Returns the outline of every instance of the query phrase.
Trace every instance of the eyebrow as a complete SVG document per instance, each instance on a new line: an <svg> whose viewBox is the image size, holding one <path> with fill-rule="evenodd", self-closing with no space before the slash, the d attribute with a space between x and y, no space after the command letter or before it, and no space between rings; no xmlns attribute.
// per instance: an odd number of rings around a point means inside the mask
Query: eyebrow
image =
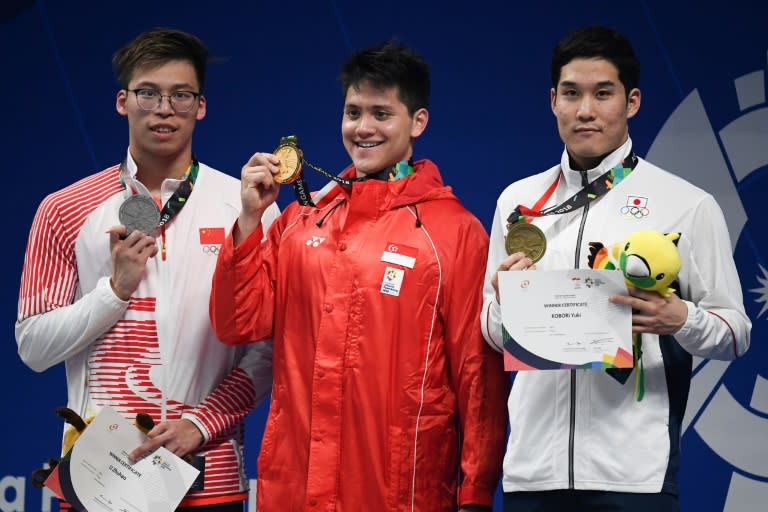
<svg viewBox="0 0 768 512"><path fill-rule="evenodd" d="M197 89L193 85L189 83L184 82L171 85L169 90L176 90L174 91L183 90L193 90ZM141 81L136 84L134 88L151 88L156 90L160 90L160 86L154 82L148 81Z"/></svg>
<svg viewBox="0 0 768 512"><path fill-rule="evenodd" d="M385 110L389 111L393 110L392 105L382 104L370 105L364 108L359 105L355 103L346 103L344 107L345 109L350 108L356 108L362 110L366 110L370 111L375 110Z"/></svg>
<svg viewBox="0 0 768 512"><path fill-rule="evenodd" d="M616 83L611 80L606 80L597 82L596 87L599 88L611 88L616 87ZM558 86L559 88L566 87L578 87L577 83L573 81L562 81Z"/></svg>

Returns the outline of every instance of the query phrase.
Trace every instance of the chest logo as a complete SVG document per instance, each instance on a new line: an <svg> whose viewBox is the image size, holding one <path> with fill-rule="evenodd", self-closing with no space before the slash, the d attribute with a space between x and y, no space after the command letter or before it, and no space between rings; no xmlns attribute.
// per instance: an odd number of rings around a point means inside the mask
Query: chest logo
<svg viewBox="0 0 768 512"><path fill-rule="evenodd" d="M643 218L649 215L650 211L647 207L648 201L648 197L629 195L627 198L626 205L620 209L621 214L627 217L633 217L639 219Z"/></svg>
<svg viewBox="0 0 768 512"><path fill-rule="evenodd" d="M199 229L199 240L203 253L209 255L218 255L221 246L224 242L225 238L225 229L222 227L203 227Z"/></svg>
<svg viewBox="0 0 768 512"><path fill-rule="evenodd" d="M327 238L323 237L313 236L311 238L306 241L306 246L311 247L317 247L322 244L325 240Z"/></svg>
<svg viewBox="0 0 768 512"><path fill-rule="evenodd" d="M415 248L400 244L389 242L385 246L381 259L382 262L391 263L412 269L414 267L418 250Z"/></svg>

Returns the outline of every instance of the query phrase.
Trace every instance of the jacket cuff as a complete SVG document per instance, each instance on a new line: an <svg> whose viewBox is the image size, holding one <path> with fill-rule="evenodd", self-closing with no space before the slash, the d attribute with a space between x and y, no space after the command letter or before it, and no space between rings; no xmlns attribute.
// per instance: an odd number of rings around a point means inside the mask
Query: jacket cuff
<svg viewBox="0 0 768 512"><path fill-rule="evenodd" d="M495 491L495 488L485 488L480 486L462 485L459 491L459 506L470 505L478 505L492 507L493 505L493 495Z"/></svg>
<svg viewBox="0 0 768 512"><path fill-rule="evenodd" d="M236 259L238 260L242 259L244 255L247 255L260 246L264 238L264 232L263 225L260 223L245 239L241 241L237 247L234 247L234 237L232 234L226 242L232 245L232 251ZM237 220L233 230L237 229Z"/></svg>
<svg viewBox="0 0 768 512"><path fill-rule="evenodd" d="M182 414L182 419L185 419L193 423L198 429L201 433L204 439L201 446L206 444L211 440L211 435L208 429L205 425L200 418L193 413L186 412Z"/></svg>

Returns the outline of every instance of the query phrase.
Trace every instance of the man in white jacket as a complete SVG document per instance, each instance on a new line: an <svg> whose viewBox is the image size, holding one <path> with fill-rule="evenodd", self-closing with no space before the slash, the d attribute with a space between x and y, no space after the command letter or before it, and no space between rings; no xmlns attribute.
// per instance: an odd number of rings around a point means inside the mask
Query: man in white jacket
<svg viewBox="0 0 768 512"><path fill-rule="evenodd" d="M722 212L712 195L636 156L628 132L628 121L639 111L641 95L638 85L640 66L627 38L606 27L589 27L572 32L555 47L552 60L551 106L565 147L559 165L511 184L499 197L492 229L481 319L484 339L499 351L504 350L497 278L500 271L549 270L588 267L589 242L614 243L641 229L682 233L678 245L683 265L674 287L679 292L669 297L631 287L629 294L611 297L614 302L632 307L632 331L641 334L645 395L639 402L634 395L634 378L627 379L627 372L592 370L528 371L517 373L508 402L511 430L505 454L503 484L505 511L678 511L677 471L680 463L680 427L684 416L694 356L729 360L743 355L748 348L751 325L742 305L742 293ZM506 230L517 222L528 222L540 228L547 239L546 253L536 264L521 251L508 255L505 248ZM623 178L606 187L598 186L619 167Z"/></svg>
<svg viewBox="0 0 768 512"><path fill-rule="evenodd" d="M115 54L113 60L121 87L116 96L116 111L128 119L129 147L121 162L47 196L39 207L30 232L21 283L16 338L21 359L35 371L42 371L63 361L66 365L68 406L84 418L91 418L107 405L132 420L138 412L148 413L157 423L148 440L129 455L133 461L162 445L179 456L188 455L202 473L180 505L200 510L241 512L249 489L243 465L243 419L268 392L271 384L271 343L232 348L220 343L211 327L208 312L211 279L225 231L240 214L240 181L199 162L191 150L194 124L205 117L207 103L203 94L208 50L194 35L175 30L158 29L142 33ZM262 219L267 228L279 211L273 206Z"/></svg>

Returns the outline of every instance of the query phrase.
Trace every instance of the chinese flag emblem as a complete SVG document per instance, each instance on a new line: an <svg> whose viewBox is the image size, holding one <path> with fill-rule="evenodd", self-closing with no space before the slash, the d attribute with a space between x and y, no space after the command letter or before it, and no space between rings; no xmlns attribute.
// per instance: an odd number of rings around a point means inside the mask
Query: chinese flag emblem
<svg viewBox="0 0 768 512"><path fill-rule="evenodd" d="M199 237L201 245L223 244L225 239L225 231L223 227L208 227L204 228L199 228Z"/></svg>

